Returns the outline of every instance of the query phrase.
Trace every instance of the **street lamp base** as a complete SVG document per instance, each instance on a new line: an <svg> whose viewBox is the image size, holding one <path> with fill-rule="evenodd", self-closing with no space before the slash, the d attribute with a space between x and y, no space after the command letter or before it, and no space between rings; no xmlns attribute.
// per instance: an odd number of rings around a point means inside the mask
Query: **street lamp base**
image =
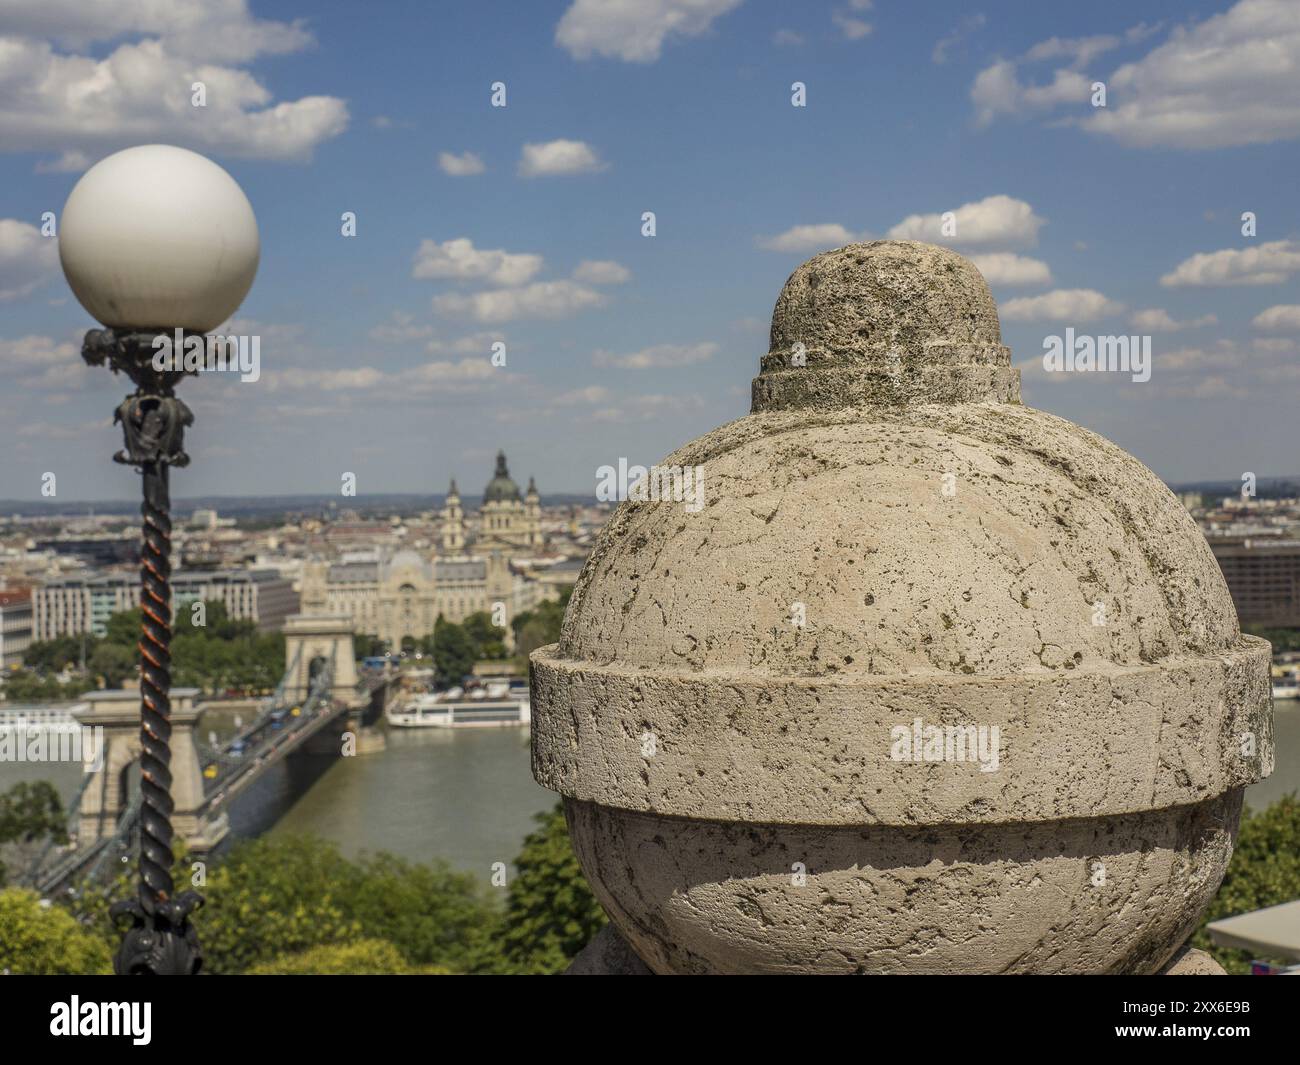
<svg viewBox="0 0 1300 1065"><path fill-rule="evenodd" d="M110 909L110 916L116 921L123 916L130 916L132 921L114 958L114 972L119 975L198 975L202 966L202 955L196 931L188 919L190 914L204 903L202 897L196 892L186 891L173 900L158 904L153 914L146 913L138 899L114 903Z"/></svg>

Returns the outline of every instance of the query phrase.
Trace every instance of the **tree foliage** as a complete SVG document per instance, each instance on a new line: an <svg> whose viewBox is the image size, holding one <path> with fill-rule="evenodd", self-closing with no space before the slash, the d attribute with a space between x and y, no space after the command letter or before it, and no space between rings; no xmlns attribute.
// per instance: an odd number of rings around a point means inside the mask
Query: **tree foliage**
<svg viewBox="0 0 1300 1065"><path fill-rule="evenodd" d="M539 827L526 838L516 862L517 871L511 881L498 945L499 967L505 971L542 974L559 973L608 920L589 888L574 852L561 804L552 809L536 816Z"/></svg>
<svg viewBox="0 0 1300 1065"><path fill-rule="evenodd" d="M383 939L368 938L349 943L323 945L293 954L281 955L253 966L247 971L247 975L438 975L447 974L448 970L438 966L419 966L410 964L396 946Z"/></svg>
<svg viewBox="0 0 1300 1065"><path fill-rule="evenodd" d="M516 653L526 658L536 648L558 641L564 615L573 590L571 586L562 590L558 601L545 601L532 610L523 612L512 620Z"/></svg>
<svg viewBox="0 0 1300 1065"><path fill-rule="evenodd" d="M49 840L59 844L67 841L65 813L58 791L47 781L18 782L0 795L0 887L7 882L9 865L35 857L30 848Z"/></svg>
<svg viewBox="0 0 1300 1065"><path fill-rule="evenodd" d="M214 599L203 603L203 625L195 625L192 604L178 604L173 621L172 676L174 686L190 686L216 693L231 688L250 691L268 691L276 685L284 673L284 636L280 633L261 633L252 621L231 618L223 602ZM62 686L51 676L80 661L84 637L70 636L32 644L23 657L29 672L14 674L6 679L5 692L10 701L73 697L101 685L116 689L138 674L141 613L138 608L112 614L105 623L105 636L84 635L87 675Z"/></svg>
<svg viewBox="0 0 1300 1065"><path fill-rule="evenodd" d="M1248 973L1251 959L1248 952L1215 946L1204 926L1212 921L1300 898L1300 802L1292 792L1259 813L1247 811L1243 818L1233 855L1221 886L1206 914L1201 928L1193 939L1193 945L1209 951L1230 973Z"/></svg>
<svg viewBox="0 0 1300 1065"><path fill-rule="evenodd" d="M1275 654L1289 652L1300 651L1300 628L1272 628L1259 626L1242 625L1242 631L1258 636L1267 640L1271 643Z"/></svg>
<svg viewBox="0 0 1300 1065"><path fill-rule="evenodd" d="M100 935L81 926L66 909L43 902L35 892L26 889L9 888L0 891L0 973L19 975L68 975L105 974L111 971L111 953L108 945Z"/></svg>

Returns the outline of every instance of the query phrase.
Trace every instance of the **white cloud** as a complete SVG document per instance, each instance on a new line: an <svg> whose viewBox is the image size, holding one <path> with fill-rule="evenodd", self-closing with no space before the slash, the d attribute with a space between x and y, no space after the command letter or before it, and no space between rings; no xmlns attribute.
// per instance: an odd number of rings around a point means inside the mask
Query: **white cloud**
<svg viewBox="0 0 1300 1065"><path fill-rule="evenodd" d="M832 15L832 21L841 31L846 40L859 40L869 35L873 31L870 23L843 12L835 11Z"/></svg>
<svg viewBox="0 0 1300 1065"><path fill-rule="evenodd" d="M949 50L955 47L973 32L983 27L987 22L986 16L981 13L977 13L962 20L953 30L934 45L931 56L932 62L939 66L946 63Z"/></svg>
<svg viewBox="0 0 1300 1065"><path fill-rule="evenodd" d="M697 37L707 32L715 19L739 6L742 0L616 0L574 0L557 25L554 41L576 59L588 59L595 55L621 59L628 62L651 63L659 58L665 40L670 37Z"/></svg>
<svg viewBox="0 0 1300 1065"><path fill-rule="evenodd" d="M1281 283L1300 270L1300 241L1281 240L1238 249L1224 249L1213 252L1197 254L1183 261L1170 273L1162 277L1160 283L1165 287L1259 285Z"/></svg>
<svg viewBox="0 0 1300 1065"><path fill-rule="evenodd" d="M841 246L861 239L839 223L824 223L822 224L798 225L774 236L756 238L758 248L786 253L795 252L819 251Z"/></svg>
<svg viewBox="0 0 1300 1065"><path fill-rule="evenodd" d="M543 266L543 256L530 253L510 253L503 250L476 249L469 238L456 238L439 244L429 238L422 241L414 257L412 276L419 279L481 280L500 285L509 286L521 285L531 280Z"/></svg>
<svg viewBox="0 0 1300 1065"><path fill-rule="evenodd" d="M1025 286L1051 283L1052 277L1047 264L1039 260L1006 252L999 252L972 256L972 260L990 285Z"/></svg>
<svg viewBox="0 0 1300 1065"><path fill-rule="evenodd" d="M583 388L562 393L553 398L553 402L558 405L568 406L575 405L604 403L611 398L610 390L603 386L591 385Z"/></svg>
<svg viewBox="0 0 1300 1065"><path fill-rule="evenodd" d="M1293 0L1241 0L1229 10L1189 26L1175 29L1167 41L1138 61L1120 66L1107 80L1112 106L1098 110L1082 124L1090 131L1107 135L1135 147L1215 148L1263 143L1300 136L1300 92L1296 91L1300 68L1300 5Z"/></svg>
<svg viewBox="0 0 1300 1065"><path fill-rule="evenodd" d="M1046 220L1036 215L1027 202L1005 195L996 195L958 207L955 211L955 234L950 238L942 235L942 213L910 215L888 231L888 237L971 247L999 247L1032 246L1037 243L1038 231Z"/></svg>
<svg viewBox="0 0 1300 1065"><path fill-rule="evenodd" d="M1174 371L1199 371L1207 367L1220 366L1228 362L1232 355L1232 351L1226 342L1217 350L1208 350L1196 347L1181 348L1157 353L1154 359L1158 368Z"/></svg>
<svg viewBox="0 0 1300 1065"><path fill-rule="evenodd" d="M970 94L972 102L975 106L977 125L986 126L1001 114L1014 115L1048 110L1064 103L1086 104L1091 94L1091 80L1080 72L1064 69L1056 71L1052 81L1044 85L1024 85L1019 81L1015 63L1007 60L1001 60L982 70L975 79Z"/></svg>
<svg viewBox="0 0 1300 1065"><path fill-rule="evenodd" d="M412 315L399 311L394 311L387 322L381 323L371 328L368 334L371 340L382 343L407 343L427 338L433 335L433 327L428 324L418 324Z"/></svg>
<svg viewBox="0 0 1300 1065"><path fill-rule="evenodd" d="M519 175L526 178L599 172L607 167L594 148L584 142L564 139L542 143L525 143L518 166Z"/></svg>
<svg viewBox="0 0 1300 1065"><path fill-rule="evenodd" d="M110 3L88 3L83 0L41 0L40 4L23 0L0 0L0 21L7 35L50 38L70 47L83 49L91 44L134 34L160 38L173 54L230 62L247 62L259 56L286 54L302 50L314 41L299 19L291 23L254 19L245 0L114 0Z"/></svg>
<svg viewBox="0 0 1300 1065"><path fill-rule="evenodd" d="M572 276L575 281L591 284L621 284L630 280L632 275L630 270L617 262L610 260L583 260L575 269Z"/></svg>
<svg viewBox="0 0 1300 1065"><path fill-rule="evenodd" d="M79 362L79 348L71 342L59 341L47 336L28 335L23 337L10 340L0 338L0 365L11 371L20 371L65 366L76 366Z"/></svg>
<svg viewBox="0 0 1300 1065"><path fill-rule="evenodd" d="M1086 76L1082 69L1116 46L1135 44L1157 32L1159 26L1136 25L1121 37L1109 35L1070 39L1052 38L1033 46L1020 61L1000 60L979 73L970 91L978 125L986 125L999 115L1027 115L1069 105L1079 105L1061 121L1139 147L1210 149L1300 138L1300 95L1295 88L1300 64L1300 5L1293 0L1240 0L1227 11L1174 28L1163 43L1107 75L1097 70ZM1066 59L1049 84L1021 84L1018 64ZM1087 107L1093 80L1106 83L1107 107Z"/></svg>
<svg viewBox="0 0 1300 1065"><path fill-rule="evenodd" d="M1124 309L1122 304L1112 301L1099 292L1087 289L1059 289L1039 296L1014 299L1002 304L1001 319L1009 321L1088 321L1119 313Z"/></svg>
<svg viewBox="0 0 1300 1065"><path fill-rule="evenodd" d="M1182 321L1175 320L1167 311L1161 308L1149 308L1133 312L1130 321L1134 327L1146 333L1173 332L1218 324L1217 316L1211 313Z"/></svg>
<svg viewBox="0 0 1300 1065"><path fill-rule="evenodd" d="M615 367L627 369L643 369L685 366L708 360L718 351L718 345L712 341L688 345L665 344L652 346L630 354L619 355L600 350L593 354L593 364L602 367Z"/></svg>
<svg viewBox="0 0 1300 1065"><path fill-rule="evenodd" d="M14 219L0 219L0 303L23 299L54 276L58 269L57 240L51 237L43 237L37 227Z"/></svg>
<svg viewBox="0 0 1300 1065"><path fill-rule="evenodd" d="M1251 324L1252 328L1262 331L1273 332L1300 332L1300 305L1277 305L1269 308L1256 315Z"/></svg>
<svg viewBox="0 0 1300 1065"><path fill-rule="evenodd" d="M485 356L490 356L493 343L505 340L505 334L498 331L482 331L447 340L435 338L428 341L426 349L430 354L443 355L457 355L466 356L478 354Z"/></svg>
<svg viewBox="0 0 1300 1065"><path fill-rule="evenodd" d="M308 374L297 370L264 371L262 380L270 391L317 391L332 393L382 392L386 395L405 397L416 394L427 395L442 392L462 393L478 391L485 385L502 383L508 378L505 371L493 365L486 356L455 361L434 360L397 371L388 371L375 366L320 369Z"/></svg>
<svg viewBox="0 0 1300 1065"><path fill-rule="evenodd" d="M440 169L446 174L457 177L478 175L484 172L486 168L481 158L473 152L467 151L458 155L454 153L444 151L439 153L438 162Z"/></svg>
<svg viewBox="0 0 1300 1065"><path fill-rule="evenodd" d="M464 317L487 323L508 321L523 318L564 318L604 304L607 299L602 293L569 280L535 282L523 288L493 290L469 294L452 293L433 297L433 307L436 313L450 317Z"/></svg>
<svg viewBox="0 0 1300 1065"><path fill-rule="evenodd" d="M344 100L320 94L274 104L272 93L246 71L212 62L220 56L239 62L265 51L302 45L300 30L278 36L283 46L270 47L270 36L255 29L243 36L213 37L205 49L185 35L121 44L103 58L57 53L47 41L19 36L0 37L0 143L6 151L54 151L60 155L43 169L66 169L131 143L168 142L238 156L284 161L308 159L319 144L341 133L349 124ZM206 107L196 108L191 103L191 84L197 80L206 85ZM99 10L116 12L116 5L101 5Z"/></svg>

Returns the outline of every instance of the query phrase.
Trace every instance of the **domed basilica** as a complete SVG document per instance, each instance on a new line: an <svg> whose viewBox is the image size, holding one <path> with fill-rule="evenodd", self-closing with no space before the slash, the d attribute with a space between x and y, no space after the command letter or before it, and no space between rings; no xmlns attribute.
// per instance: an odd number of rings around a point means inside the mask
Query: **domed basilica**
<svg viewBox="0 0 1300 1065"><path fill-rule="evenodd" d="M457 622L476 612L488 612L504 619L507 644L511 640L510 619L552 595L552 590L534 578L525 562L544 550L540 497L532 477L524 494L510 475L505 454L499 451L493 476L484 489L481 506L473 517L466 515L454 478L438 517L438 551L424 556L413 550L400 550L388 557L307 563L302 580L302 612L349 615L359 633L373 633L395 649L432 632L438 616Z"/></svg>

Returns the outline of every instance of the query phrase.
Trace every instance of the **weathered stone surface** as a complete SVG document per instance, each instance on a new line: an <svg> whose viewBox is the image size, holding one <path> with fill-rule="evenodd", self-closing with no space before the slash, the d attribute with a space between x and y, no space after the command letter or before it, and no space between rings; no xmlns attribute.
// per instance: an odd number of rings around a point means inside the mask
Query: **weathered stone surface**
<svg viewBox="0 0 1300 1065"><path fill-rule="evenodd" d="M1199 949L1185 946L1177 952L1161 970L1161 975L1226 975L1226 971L1211 955Z"/></svg>
<svg viewBox="0 0 1300 1065"><path fill-rule="evenodd" d="M566 795L621 808L684 817L800 824L940 824L1028 822L1129 813L1198 802L1253 781L1272 768L1271 720L1264 701L1240 699L1243 672L1257 692L1269 685L1269 646L1262 640L1242 636L1243 646L1230 653L1143 666L1113 666L995 677L965 676L786 678L740 671L673 674L573 663L544 649L533 657L533 698L568 711L536 718L533 725L534 773L540 784ZM891 760L891 727L911 725L916 718L942 726L975 722L1000 728L998 769L986 772L973 760L958 765ZM1240 738L1247 733L1260 738L1244 757ZM654 753L647 756L642 738L654 736Z"/></svg>
<svg viewBox="0 0 1300 1065"><path fill-rule="evenodd" d="M1155 973L1194 929L1200 913L1213 897L1231 855L1231 834L1241 812L1239 789L1204 804L1133 815L1021 826L799 827L665 818L565 799L575 849L599 901L639 955L657 973ZM796 883L796 862L807 870L803 884Z"/></svg>
<svg viewBox="0 0 1300 1065"><path fill-rule="evenodd" d="M538 781L563 793L583 868L621 932L655 971L1157 971L1184 938L1219 881L1231 851L1243 786L1272 771L1272 731L1266 643L1241 635L1223 576L1189 514L1147 467L1095 434L1022 404L991 296L975 267L948 249L886 240L819 255L795 271L778 300L750 414L679 449L663 465L703 468L705 502L697 512L669 502L624 502L605 527L574 591L558 645L533 654L533 765ZM998 770L967 762L895 760L890 733L918 718L929 725L998 727ZM806 866L806 883L791 883L792 863Z"/></svg>

